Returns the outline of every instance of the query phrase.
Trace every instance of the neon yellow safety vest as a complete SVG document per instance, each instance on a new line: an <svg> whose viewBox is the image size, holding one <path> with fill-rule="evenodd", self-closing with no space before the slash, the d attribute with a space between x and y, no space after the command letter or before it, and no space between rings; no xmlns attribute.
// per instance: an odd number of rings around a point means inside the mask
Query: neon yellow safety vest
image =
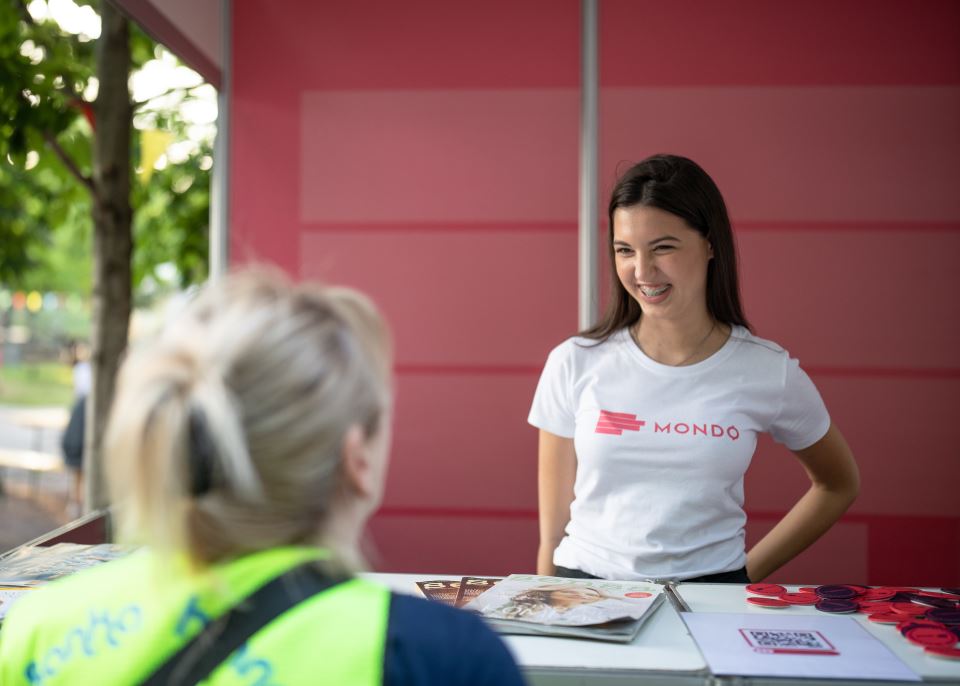
<svg viewBox="0 0 960 686"><path fill-rule="evenodd" d="M57 581L20 599L11 609L0 630L0 682L3 686L128 685L141 682L214 619L271 579L305 561L325 556L321 549L289 547L252 554L199 573L190 573L183 561L166 563L146 550ZM289 686L324 684L343 686L381 686L390 598L389 591L365 580L351 579L302 602L267 625L225 661L202 683L212 686Z"/></svg>

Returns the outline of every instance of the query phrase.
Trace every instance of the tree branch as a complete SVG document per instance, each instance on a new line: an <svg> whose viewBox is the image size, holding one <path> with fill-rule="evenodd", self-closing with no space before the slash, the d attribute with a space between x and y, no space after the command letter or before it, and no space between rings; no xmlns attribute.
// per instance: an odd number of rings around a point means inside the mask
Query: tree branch
<svg viewBox="0 0 960 686"><path fill-rule="evenodd" d="M134 101L132 104L134 111L148 104L155 99L159 98L178 92L188 93L208 84L201 84L196 86L186 88L182 87L173 87L163 92L140 101Z"/></svg>
<svg viewBox="0 0 960 686"><path fill-rule="evenodd" d="M71 174L82 184L87 188L92 195L96 195L96 187L92 178L83 174L75 162L63 148L52 134L45 132L44 139L47 144L54 152Z"/></svg>

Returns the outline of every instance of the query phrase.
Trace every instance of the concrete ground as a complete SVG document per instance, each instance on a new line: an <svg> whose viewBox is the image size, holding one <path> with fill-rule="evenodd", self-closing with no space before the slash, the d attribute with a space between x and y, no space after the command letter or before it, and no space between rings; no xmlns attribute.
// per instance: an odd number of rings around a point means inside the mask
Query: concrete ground
<svg viewBox="0 0 960 686"><path fill-rule="evenodd" d="M65 517L55 515L42 505L36 502L33 498L4 494L0 499L0 548L1 553L54 529L65 523Z"/></svg>

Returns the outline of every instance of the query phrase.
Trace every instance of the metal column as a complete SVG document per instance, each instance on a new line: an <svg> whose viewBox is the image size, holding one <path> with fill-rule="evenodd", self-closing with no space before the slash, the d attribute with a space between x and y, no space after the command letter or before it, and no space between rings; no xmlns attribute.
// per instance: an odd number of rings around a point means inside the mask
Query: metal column
<svg viewBox="0 0 960 686"><path fill-rule="evenodd" d="M598 84L599 80L598 55L598 0L581 0L581 114L579 212L578 327L583 330L596 323L598 308L598 184Z"/></svg>

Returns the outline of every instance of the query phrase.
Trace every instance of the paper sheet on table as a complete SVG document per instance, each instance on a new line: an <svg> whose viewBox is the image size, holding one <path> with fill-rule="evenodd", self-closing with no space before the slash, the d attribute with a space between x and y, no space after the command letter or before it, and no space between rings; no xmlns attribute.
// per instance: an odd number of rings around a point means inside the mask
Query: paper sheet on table
<svg viewBox="0 0 960 686"><path fill-rule="evenodd" d="M12 605L20 598L33 590L29 589L0 588L0 622L4 618Z"/></svg>
<svg viewBox="0 0 960 686"><path fill-rule="evenodd" d="M880 641L851 617L825 615L767 616L755 614L681 613L683 618L712 671L719 675L733 675L833 679L862 679L920 681L919 677Z"/></svg>

